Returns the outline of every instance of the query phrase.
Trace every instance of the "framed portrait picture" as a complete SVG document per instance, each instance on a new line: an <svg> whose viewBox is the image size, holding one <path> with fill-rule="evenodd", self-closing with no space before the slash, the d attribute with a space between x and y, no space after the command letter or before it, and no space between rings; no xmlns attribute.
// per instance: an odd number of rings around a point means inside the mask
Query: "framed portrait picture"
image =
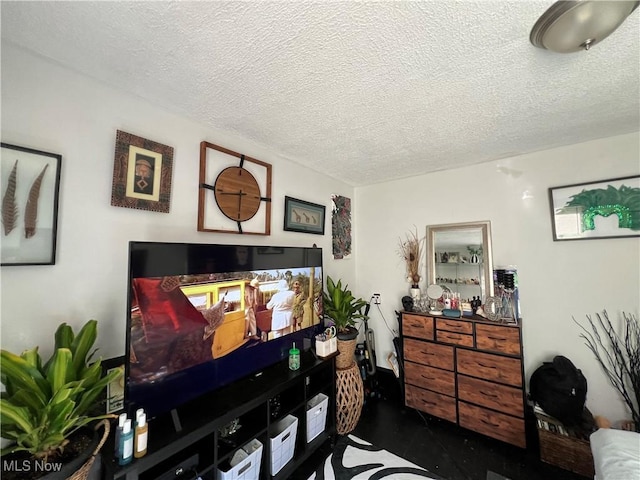
<svg viewBox="0 0 640 480"><path fill-rule="evenodd" d="M146 210L165 213L169 213L170 204L173 158L173 148L135 135L118 130L116 138L111 204L114 206Z"/></svg>
<svg viewBox="0 0 640 480"><path fill-rule="evenodd" d="M20 265L55 265L58 207L61 161L61 155L19 146L2 143L1 148L2 210L2 236L0 242L1 266Z"/></svg>
<svg viewBox="0 0 640 480"><path fill-rule="evenodd" d="M555 187L549 188L553 236L554 241L630 237L640 236L640 176L631 176L599 181Z"/></svg>
<svg viewBox="0 0 640 480"><path fill-rule="evenodd" d="M105 409L107 414L119 413L124 407L124 373L125 369L124 362L124 356L117 357L108 359L102 361L102 367L105 375L116 369L121 370L122 374L120 377L107 384L106 391L106 402Z"/></svg>
<svg viewBox="0 0 640 480"><path fill-rule="evenodd" d="M323 235L325 222L325 206L285 196L284 231L290 231Z"/></svg>

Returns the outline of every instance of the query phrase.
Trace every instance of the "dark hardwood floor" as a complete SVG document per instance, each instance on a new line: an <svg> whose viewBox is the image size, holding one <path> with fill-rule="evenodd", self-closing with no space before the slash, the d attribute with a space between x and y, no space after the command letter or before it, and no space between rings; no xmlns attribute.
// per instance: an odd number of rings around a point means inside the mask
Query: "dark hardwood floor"
<svg viewBox="0 0 640 480"><path fill-rule="evenodd" d="M528 426L527 450L460 428L448 422L426 415L402 405L399 383L392 377L392 381L380 382L377 388L378 396L367 399L359 422L352 434L377 446L385 449L414 463L447 480L492 480L501 478L487 472L492 472L512 480L583 480L587 478L539 461L537 431L534 426ZM296 480L306 480L316 467L331 452L328 443L322 451L308 461L292 478Z"/></svg>

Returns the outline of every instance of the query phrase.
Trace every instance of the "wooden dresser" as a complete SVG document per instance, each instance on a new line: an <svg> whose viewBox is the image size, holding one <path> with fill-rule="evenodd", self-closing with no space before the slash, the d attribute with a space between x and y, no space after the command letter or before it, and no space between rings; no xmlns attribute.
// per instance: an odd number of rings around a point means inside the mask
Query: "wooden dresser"
<svg viewBox="0 0 640 480"><path fill-rule="evenodd" d="M521 333L520 327L516 325L507 325L484 320L479 317L457 319L418 313L402 312L401 333L403 349L405 405L458 424L463 427L526 449L524 410L525 401Z"/></svg>

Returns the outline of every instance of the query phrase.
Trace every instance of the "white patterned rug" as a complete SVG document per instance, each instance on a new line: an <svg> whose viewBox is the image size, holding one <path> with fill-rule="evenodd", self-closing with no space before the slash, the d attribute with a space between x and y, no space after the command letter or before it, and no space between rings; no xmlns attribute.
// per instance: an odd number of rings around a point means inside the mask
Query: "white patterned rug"
<svg viewBox="0 0 640 480"><path fill-rule="evenodd" d="M406 460L383 449L374 446L352 435L340 438L333 451L309 478L309 480L374 480L385 479L402 480L429 479L442 480L440 477Z"/></svg>

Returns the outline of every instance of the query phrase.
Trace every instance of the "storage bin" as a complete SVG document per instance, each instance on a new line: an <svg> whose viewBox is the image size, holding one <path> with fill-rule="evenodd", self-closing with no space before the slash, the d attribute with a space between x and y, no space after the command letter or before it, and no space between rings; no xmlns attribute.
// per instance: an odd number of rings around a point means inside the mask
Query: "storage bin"
<svg viewBox="0 0 640 480"><path fill-rule="evenodd" d="M307 431L306 435L307 443L311 442L315 438L322 432L324 431L326 423L328 402L328 397L324 394L320 393L307 402L306 421L307 419Z"/></svg>
<svg viewBox="0 0 640 480"><path fill-rule="evenodd" d="M589 441L571 436L567 436L552 432L544 429L538 428L540 447L540 457L542 461L590 478L594 477L594 463Z"/></svg>
<svg viewBox="0 0 640 480"><path fill-rule="evenodd" d="M255 438L239 450L247 456L233 467L226 471L219 469L217 471L216 480L258 480L260 474L260 470L263 447L262 443Z"/></svg>
<svg viewBox="0 0 640 480"><path fill-rule="evenodd" d="M276 475L283 467L287 463L293 458L294 453L298 422L298 418L292 415L288 415L272 425L272 430L270 434L271 460L271 476Z"/></svg>
<svg viewBox="0 0 640 480"><path fill-rule="evenodd" d="M324 341L316 340L316 352L317 356L322 357L326 357L336 352L337 350L337 337L333 337Z"/></svg>

